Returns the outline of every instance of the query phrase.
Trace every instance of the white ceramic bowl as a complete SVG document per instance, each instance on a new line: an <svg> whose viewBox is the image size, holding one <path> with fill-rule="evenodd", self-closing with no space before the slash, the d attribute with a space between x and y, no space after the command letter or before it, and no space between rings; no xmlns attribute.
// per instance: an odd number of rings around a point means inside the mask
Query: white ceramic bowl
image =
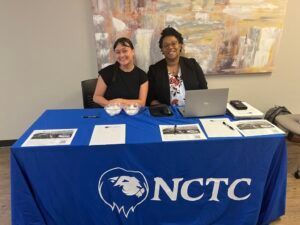
<svg viewBox="0 0 300 225"><path fill-rule="evenodd" d="M135 103L133 104L127 105L123 107L123 108L127 115L131 115L129 116L135 115L139 112L140 108L139 104Z"/></svg>
<svg viewBox="0 0 300 225"><path fill-rule="evenodd" d="M107 113L111 116L113 116L119 114L121 112L122 108L120 104L115 103L113 104L109 104L105 107L104 108Z"/></svg>

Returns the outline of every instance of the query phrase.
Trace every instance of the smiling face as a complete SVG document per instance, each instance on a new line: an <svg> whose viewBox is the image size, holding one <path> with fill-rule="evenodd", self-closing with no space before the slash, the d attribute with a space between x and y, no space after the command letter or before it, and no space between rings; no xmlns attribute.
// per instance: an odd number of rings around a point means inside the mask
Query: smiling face
<svg viewBox="0 0 300 225"><path fill-rule="evenodd" d="M180 43L179 42L175 36L167 36L163 38L162 45L162 49L161 49L163 54L167 60L174 60L178 58L179 58L182 47L182 44Z"/></svg>
<svg viewBox="0 0 300 225"><path fill-rule="evenodd" d="M134 61L134 51L131 47L125 46L119 43L116 47L114 51L115 52L115 56L117 61L120 65L122 67L129 67L133 65Z"/></svg>

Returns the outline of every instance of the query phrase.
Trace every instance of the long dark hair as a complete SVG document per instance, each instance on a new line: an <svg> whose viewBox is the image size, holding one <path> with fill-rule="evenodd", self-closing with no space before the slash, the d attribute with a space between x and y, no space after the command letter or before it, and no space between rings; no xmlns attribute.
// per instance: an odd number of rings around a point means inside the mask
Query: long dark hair
<svg viewBox="0 0 300 225"><path fill-rule="evenodd" d="M120 37L122 38L118 38L115 42L113 46L114 51L118 44L119 44L123 46L128 47L132 49L134 49L134 47L130 39L129 39L125 37ZM119 64L118 62L115 62L114 67L113 73L112 82L116 82L118 70L120 65Z"/></svg>

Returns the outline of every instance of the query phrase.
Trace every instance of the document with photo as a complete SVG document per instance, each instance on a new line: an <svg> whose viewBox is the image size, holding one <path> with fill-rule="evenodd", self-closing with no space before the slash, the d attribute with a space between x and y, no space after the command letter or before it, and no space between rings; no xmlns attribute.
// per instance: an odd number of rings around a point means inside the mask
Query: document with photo
<svg viewBox="0 0 300 225"><path fill-rule="evenodd" d="M203 126L208 137L240 137L242 136L237 129L236 129L231 125L231 121L227 118L215 118L211 119L200 119L200 121Z"/></svg>
<svg viewBox="0 0 300 225"><path fill-rule="evenodd" d="M283 131L268 121L266 120L261 119L259 120L244 120L232 122L231 124L237 129L245 136L253 136L264 135L281 134L285 134L284 131Z"/></svg>
<svg viewBox="0 0 300 225"><path fill-rule="evenodd" d="M207 138L206 137L204 133L201 129L199 125L200 124L187 124L183 125L159 125L162 141L175 141L194 140L204 140Z"/></svg>
<svg viewBox="0 0 300 225"><path fill-rule="evenodd" d="M94 128L91 139L89 145L104 145L121 144L125 144L126 130L126 125L124 124L114 124L112 125L96 125Z"/></svg>
<svg viewBox="0 0 300 225"><path fill-rule="evenodd" d="M49 129L45 130L34 130L31 134L22 145L22 147L37 146L45 146L66 145L70 145L74 137L77 130L78 129Z"/></svg>

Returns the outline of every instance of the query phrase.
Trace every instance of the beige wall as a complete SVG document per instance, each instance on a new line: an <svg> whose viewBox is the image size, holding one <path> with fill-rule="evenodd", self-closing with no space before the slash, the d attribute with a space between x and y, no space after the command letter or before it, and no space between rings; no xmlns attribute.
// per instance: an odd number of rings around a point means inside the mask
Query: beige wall
<svg viewBox="0 0 300 225"><path fill-rule="evenodd" d="M82 108L80 80L87 79L97 75L90 0L41 0L37 1L31 0L1 0L0 15L0 119L0 140L15 139L19 137L37 118L45 109L66 108ZM286 105L293 113L300 113L300 62L297 61L299 48L300 32L299 28L300 14L298 10L300 6L300 2L295 0L289 0L285 25L285 29L276 62L276 67L272 75L259 75L211 76L207 77L210 88L221 87L230 87L230 99L240 99L245 100L264 111L276 104Z"/></svg>

